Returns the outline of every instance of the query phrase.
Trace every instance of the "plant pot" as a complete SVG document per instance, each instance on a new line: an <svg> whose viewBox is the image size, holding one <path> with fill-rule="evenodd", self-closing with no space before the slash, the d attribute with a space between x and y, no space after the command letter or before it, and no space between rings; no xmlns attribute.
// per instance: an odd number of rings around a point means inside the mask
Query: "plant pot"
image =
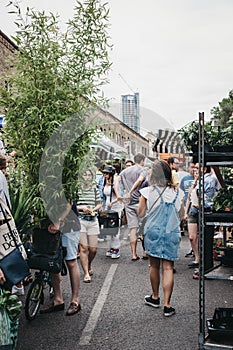
<svg viewBox="0 0 233 350"><path fill-rule="evenodd" d="M32 237L33 251L37 253L46 254L52 254L50 255L56 254L59 248L60 244L60 237L61 235L59 230L57 234L51 234L47 229L35 228L34 228L32 233Z"/></svg>
<svg viewBox="0 0 233 350"><path fill-rule="evenodd" d="M214 147L214 151L217 152L233 152L233 144L229 144L227 145L215 145Z"/></svg>
<svg viewBox="0 0 233 350"><path fill-rule="evenodd" d="M204 152L211 152L213 151L213 147L209 144L204 144ZM196 144L192 145L191 148L193 153L198 153L198 145Z"/></svg>

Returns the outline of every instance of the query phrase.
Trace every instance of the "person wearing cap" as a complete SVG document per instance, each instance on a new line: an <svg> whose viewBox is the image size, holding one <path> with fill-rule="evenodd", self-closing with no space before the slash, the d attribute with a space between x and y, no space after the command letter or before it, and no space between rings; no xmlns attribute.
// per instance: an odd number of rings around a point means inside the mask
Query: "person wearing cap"
<svg viewBox="0 0 233 350"><path fill-rule="evenodd" d="M108 246L108 249L105 256L110 257L113 259L116 259L120 257L120 222L121 214L123 207L123 206L118 200L116 196L115 189L115 169L112 165L107 165L103 170L104 179L103 192L103 193L105 197L105 210L109 210L109 209L117 212L118 213L119 221L119 229L117 235L113 236L114 235L107 235L106 238Z"/></svg>

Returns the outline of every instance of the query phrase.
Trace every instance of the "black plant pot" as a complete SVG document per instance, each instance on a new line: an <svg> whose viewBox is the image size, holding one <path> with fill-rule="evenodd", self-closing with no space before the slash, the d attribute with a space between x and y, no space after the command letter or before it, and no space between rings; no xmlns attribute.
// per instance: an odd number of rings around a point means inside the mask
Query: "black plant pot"
<svg viewBox="0 0 233 350"><path fill-rule="evenodd" d="M195 144L191 146L191 149L193 153L197 153L198 151L198 146L199 145Z"/></svg>
<svg viewBox="0 0 233 350"><path fill-rule="evenodd" d="M214 151L217 152L233 152L233 144L228 144L226 145L215 145L214 147Z"/></svg>
<svg viewBox="0 0 233 350"><path fill-rule="evenodd" d="M209 144L206 144L205 142L204 147L204 152L211 152L213 151L213 147ZM198 153L198 146L199 145L195 144L191 146L192 152L194 153Z"/></svg>
<svg viewBox="0 0 233 350"><path fill-rule="evenodd" d="M32 234L33 250L34 252L44 254L52 254L50 255L56 254L59 248L60 244L60 236L61 234L59 230L56 234L54 234L50 233L47 229L35 228L33 228Z"/></svg>

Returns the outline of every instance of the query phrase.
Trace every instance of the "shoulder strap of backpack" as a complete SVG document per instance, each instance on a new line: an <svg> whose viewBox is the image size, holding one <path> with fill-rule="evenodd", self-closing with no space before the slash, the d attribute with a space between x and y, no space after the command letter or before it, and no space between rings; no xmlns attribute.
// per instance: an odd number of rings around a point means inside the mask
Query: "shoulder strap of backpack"
<svg viewBox="0 0 233 350"><path fill-rule="evenodd" d="M175 203L178 196L178 192L179 192L177 189L176 194L176 195L172 203L174 204Z"/></svg>
<svg viewBox="0 0 233 350"><path fill-rule="evenodd" d="M158 197L154 202L150 208L148 212L148 214L152 212L151 211L154 206L157 202L162 196L162 195L164 192L166 188L166 185L164 188L161 193L160 193L159 189L155 186L154 188L155 188L159 195Z"/></svg>

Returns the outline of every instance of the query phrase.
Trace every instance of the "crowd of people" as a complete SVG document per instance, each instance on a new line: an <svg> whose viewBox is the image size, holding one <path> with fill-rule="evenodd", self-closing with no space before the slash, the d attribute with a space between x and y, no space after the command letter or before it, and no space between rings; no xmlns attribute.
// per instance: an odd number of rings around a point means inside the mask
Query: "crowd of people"
<svg viewBox="0 0 233 350"><path fill-rule="evenodd" d="M145 296L144 303L155 308L160 306L159 286L160 282L160 264L162 268L163 310L166 317L174 315L175 309L171 302L174 283L175 262L179 257L179 249L181 238L186 228L190 242L190 250L185 257L194 257L193 261L188 264L187 268L195 268L193 277L198 278L199 257L198 252L198 216L199 204L198 199L199 179L198 164L190 162L186 171L182 162L177 157L170 157L167 161L161 160L154 160L149 167L145 166L145 156L139 153L134 156L134 160L126 160L122 169L118 164L105 164L98 173L88 168L80 178L80 186L77 199L69 204L57 221L48 227L49 232L54 233L61 230L62 244L66 249L65 259L69 274L71 290L70 304L66 312L67 317L73 315L82 310L79 298L80 280L80 271L77 261L79 257L83 273L83 283L90 283L94 274L93 263L98 247L98 241L101 236L101 229L98 219L99 211L117 213L117 229L112 235L111 227L104 237L107 246L105 254L108 258L119 259L121 255L121 221L123 209L125 211L129 233L129 242L131 253L131 261L136 262L141 258L137 251L139 228L143 217L147 217L142 239L143 247L143 259L149 259L150 270L149 275L153 294ZM62 274L51 274L51 279L54 291L53 303L39 312L44 313L50 313L64 310L65 306L62 294ZM204 182L205 210L211 210L217 187L217 180L209 166L203 167L204 175ZM8 190L0 169L0 196ZM0 268L0 283L4 282L4 275Z"/></svg>

